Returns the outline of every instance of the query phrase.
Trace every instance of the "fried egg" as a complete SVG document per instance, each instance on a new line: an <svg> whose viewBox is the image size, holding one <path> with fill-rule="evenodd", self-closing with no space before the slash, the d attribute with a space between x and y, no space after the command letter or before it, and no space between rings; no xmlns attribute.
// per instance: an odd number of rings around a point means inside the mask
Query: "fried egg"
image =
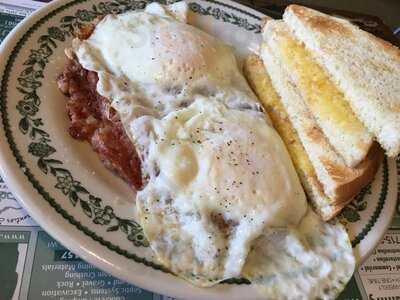
<svg viewBox="0 0 400 300"><path fill-rule="evenodd" d="M259 236L265 227L284 227L298 224L304 215L307 207L306 201L292 165L287 163L290 159L277 133L267 123L262 113L227 109L218 97L212 99L199 96L189 107L170 114L160 120L154 120L148 158L159 171L157 176L152 176L147 185L137 196L137 205L143 227L156 255L170 270L199 285L206 286L225 279L240 275L244 263L253 240Z"/></svg>
<svg viewBox="0 0 400 300"><path fill-rule="evenodd" d="M164 7L156 3L149 4L143 12L130 12L118 15L107 15L96 27L89 39L85 40L74 39L72 49L85 69L96 71L99 77L97 88L99 94L113 101L113 105L124 117L129 118L147 114L160 117L187 105L193 101L193 95L201 94L206 96L228 91L229 95L223 99L229 107L247 107L251 109L259 109L259 105L247 83L238 69L234 53L230 47L208 34L179 20L186 20L188 6L183 2L178 2L168 7Z"/></svg>
<svg viewBox="0 0 400 300"><path fill-rule="evenodd" d="M244 274L259 284L266 286L267 295L284 295L282 278L273 293L268 287L268 277L274 269L285 273L290 265L303 267L301 260L297 261L285 252L301 249L306 257L316 257L312 268L326 280L348 280L344 263L351 269L350 258L341 265L331 257L324 259L325 252L311 243L319 234L327 245L334 245L333 251L342 250L351 257L351 247L344 240L345 232L334 225L329 233L325 233L325 226L314 217L316 228L307 227L310 214L306 198L284 145L260 107L259 103L238 68L233 49L214 37L186 23L187 5L182 2L167 6L151 3L144 11L105 16L87 40L74 39L72 50L84 68L98 72L97 92L107 98L119 115L128 135L136 147L141 159L145 186L136 196L136 204L142 227L151 247L160 263L177 275L199 286L211 286L223 280ZM269 247L270 232L284 232L285 240ZM309 284L320 284L298 271L297 275ZM298 288L303 295L311 295L309 290ZM272 266L263 255L274 258ZM336 228L342 242L337 244ZM321 272L329 267L333 272Z"/></svg>

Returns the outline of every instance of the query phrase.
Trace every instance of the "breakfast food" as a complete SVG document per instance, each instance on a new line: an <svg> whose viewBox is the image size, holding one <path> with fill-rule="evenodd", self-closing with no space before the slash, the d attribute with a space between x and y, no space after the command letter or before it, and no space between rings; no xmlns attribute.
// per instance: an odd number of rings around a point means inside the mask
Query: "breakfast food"
<svg viewBox="0 0 400 300"><path fill-rule="evenodd" d="M383 157L383 152L377 142L374 141L375 137L358 117L351 103L350 97L334 79L329 71L315 57L314 51L301 41L296 38L294 25L290 26L289 21L285 20L271 20L266 22L263 29L263 41L260 51L261 59L256 55L249 56L244 65L244 71L249 82L263 104L275 127L285 142L308 197L315 209L323 219L328 220L335 216L359 191L371 181ZM313 22L333 26L334 22L343 22L350 28L356 28L349 23L318 13L314 13L319 16ZM303 20L309 20L314 11L296 6L288 6L286 15L290 15L289 11L301 11ZM395 95L396 87L388 85L388 95ZM393 82L399 79L399 71L393 74ZM392 134L392 143L396 143L397 138ZM381 78L383 85L389 79ZM390 51L400 51L393 46ZM374 111L370 109L370 115L374 117ZM389 127L396 123L389 122ZM392 115L400 116L394 111ZM393 103L399 100L398 95ZM336 38L341 37L338 32ZM350 55L349 51L345 54Z"/></svg>
<svg viewBox="0 0 400 300"><path fill-rule="evenodd" d="M332 147L332 151L336 152L342 159L343 163L349 167L353 167L357 165L364 159L370 148L373 142L373 137L359 120L355 116L347 100L342 93L331 80L328 74L314 60L310 51L307 50L301 42L295 39L285 22L281 21L271 21L264 28L265 45L261 48L261 55L266 60L273 52L277 65L278 71L283 73L282 77L289 75L288 79L292 85L296 89L296 93L305 105L310 115L314 120L312 125L318 127L326 137L327 141ZM287 100L286 106L297 106L293 101ZM297 129L300 135L300 129ZM282 87L286 89L289 87Z"/></svg>
<svg viewBox="0 0 400 300"><path fill-rule="evenodd" d="M312 53L315 58L329 73L332 79L340 88L357 116L377 139L390 157L396 157L400 152L400 51L397 47L370 34L361 30L347 21L329 16L308 8L292 5L286 9L283 18L294 34Z"/></svg>
<svg viewBox="0 0 400 300"><path fill-rule="evenodd" d="M140 158L141 189L137 191L135 204L144 233L158 261L176 275L198 286L207 287L229 278L243 275L263 289L266 297L273 299L296 298L334 298L348 281L354 270L355 262L348 236L343 226L337 222L325 223L310 208L286 148L239 69L233 50L218 39L186 23L187 5L182 2L166 6L155 3L148 5L144 11L105 16L84 35L75 38L66 53L75 70L69 73L67 69L59 79L60 88L67 86L64 91L85 114L75 120L79 114L69 114L72 120L89 132L87 140L92 140L92 133L106 126L110 130L122 129L122 133L117 136L124 141L128 138ZM77 91L86 90L81 87L71 87L79 69L79 85L91 84L83 94L76 96ZM119 166L121 160L111 160L117 164L113 169L122 176ZM292 287L292 292L286 290L285 281ZM105 142L106 149L112 148L112 143Z"/></svg>
<svg viewBox="0 0 400 300"><path fill-rule="evenodd" d="M152 124L158 138L150 141L148 159L153 161L159 168L160 176L151 176L148 184L138 195L136 201L144 231L160 260L172 271L199 285L205 286L212 285L221 280L239 276L250 247L254 239L260 235L265 227L285 227L298 224L304 216L307 206L302 189L283 144L278 135L266 121L262 113L255 111L244 111L228 108L222 104L223 98L219 96L206 98L196 96L196 100L189 107L179 110Z"/></svg>

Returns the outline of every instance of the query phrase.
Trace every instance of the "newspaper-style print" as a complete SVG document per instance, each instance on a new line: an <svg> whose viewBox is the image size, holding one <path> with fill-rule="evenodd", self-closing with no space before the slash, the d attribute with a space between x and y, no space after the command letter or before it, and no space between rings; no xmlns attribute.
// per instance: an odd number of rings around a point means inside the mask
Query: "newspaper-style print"
<svg viewBox="0 0 400 300"><path fill-rule="evenodd" d="M375 249L373 253L361 267L359 271L361 279L369 300L380 299L396 299L400 292L400 228L389 230L385 235L379 246Z"/></svg>
<svg viewBox="0 0 400 300"><path fill-rule="evenodd" d="M28 299L51 299L64 297L66 299L97 299L130 299L153 300L153 293L144 290L128 284L101 271L87 263L52 239L48 234L43 231L39 231L37 236L36 245L31 273L31 279L28 294Z"/></svg>
<svg viewBox="0 0 400 300"><path fill-rule="evenodd" d="M1 178L0 179L0 226L36 226L36 224L28 214L22 207L18 202L13 195L9 190ZM0 17L1 19L1 12Z"/></svg>
<svg viewBox="0 0 400 300"><path fill-rule="evenodd" d="M63 247L40 228L21 206L0 177L0 300L27 300L56 299L93 300L98 299L121 300L125 299L146 300L175 300L172 298L156 294L128 284L105 273L84 261L73 253ZM377 248L362 266L357 271L339 298L343 300L359 300L364 299L373 300L400 299L400 206L398 210L392 225ZM51 0L0 0L0 42L4 39L8 32L18 24L24 17Z"/></svg>

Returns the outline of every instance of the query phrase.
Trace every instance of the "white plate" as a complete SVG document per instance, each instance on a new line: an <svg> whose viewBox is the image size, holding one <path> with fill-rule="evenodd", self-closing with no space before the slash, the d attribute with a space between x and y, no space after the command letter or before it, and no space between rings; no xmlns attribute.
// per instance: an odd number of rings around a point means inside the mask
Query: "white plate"
<svg viewBox="0 0 400 300"><path fill-rule="evenodd" d="M57 240L87 261L128 282L156 292L186 299L238 299L259 297L256 290L243 279L236 279L209 289L196 288L170 274L155 262L151 252L144 241L140 226L135 222L134 195L127 185L105 169L87 143L79 142L71 138L67 132L67 119L64 99L56 87L55 78L62 69L65 61L63 50L71 41L70 31L79 24L88 22L99 14L142 8L146 5L147 1L117 0L101 2L93 0L76 0L68 2L62 0L51 3L33 14L16 27L1 46L0 61L0 73L2 78L0 94L0 108L2 123L0 127L0 166L2 175L14 193L36 221ZM358 261L362 260L376 245L389 224L395 208L397 189L396 165L394 160L385 159L373 183L359 195L355 201L345 209L342 219L347 225ZM229 1L197 0L189 2L194 15L194 24L224 40L236 49L239 58L257 46L260 38L260 19L263 15L253 10Z"/></svg>

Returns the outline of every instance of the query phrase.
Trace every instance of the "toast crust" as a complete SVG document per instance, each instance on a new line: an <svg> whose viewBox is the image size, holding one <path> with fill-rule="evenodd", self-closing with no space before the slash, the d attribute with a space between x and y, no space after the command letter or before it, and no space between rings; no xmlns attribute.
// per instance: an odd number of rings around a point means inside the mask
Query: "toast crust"
<svg viewBox="0 0 400 300"><path fill-rule="evenodd" d="M365 159L358 165L354 168L348 168L335 164L330 161L325 161L326 169L327 167L329 173L337 182L336 190L335 205L344 206L356 195L373 179L384 156L383 150L376 141L370 149Z"/></svg>
<svg viewBox="0 0 400 300"><path fill-rule="evenodd" d="M302 6L293 4L288 6L286 10L291 11L300 17L305 19L310 25L314 30L318 30L322 32L326 32L330 34L334 33L341 35L346 35L350 36L351 32L344 25L337 21L332 19L329 19L319 15L311 15L308 13L308 9Z"/></svg>

